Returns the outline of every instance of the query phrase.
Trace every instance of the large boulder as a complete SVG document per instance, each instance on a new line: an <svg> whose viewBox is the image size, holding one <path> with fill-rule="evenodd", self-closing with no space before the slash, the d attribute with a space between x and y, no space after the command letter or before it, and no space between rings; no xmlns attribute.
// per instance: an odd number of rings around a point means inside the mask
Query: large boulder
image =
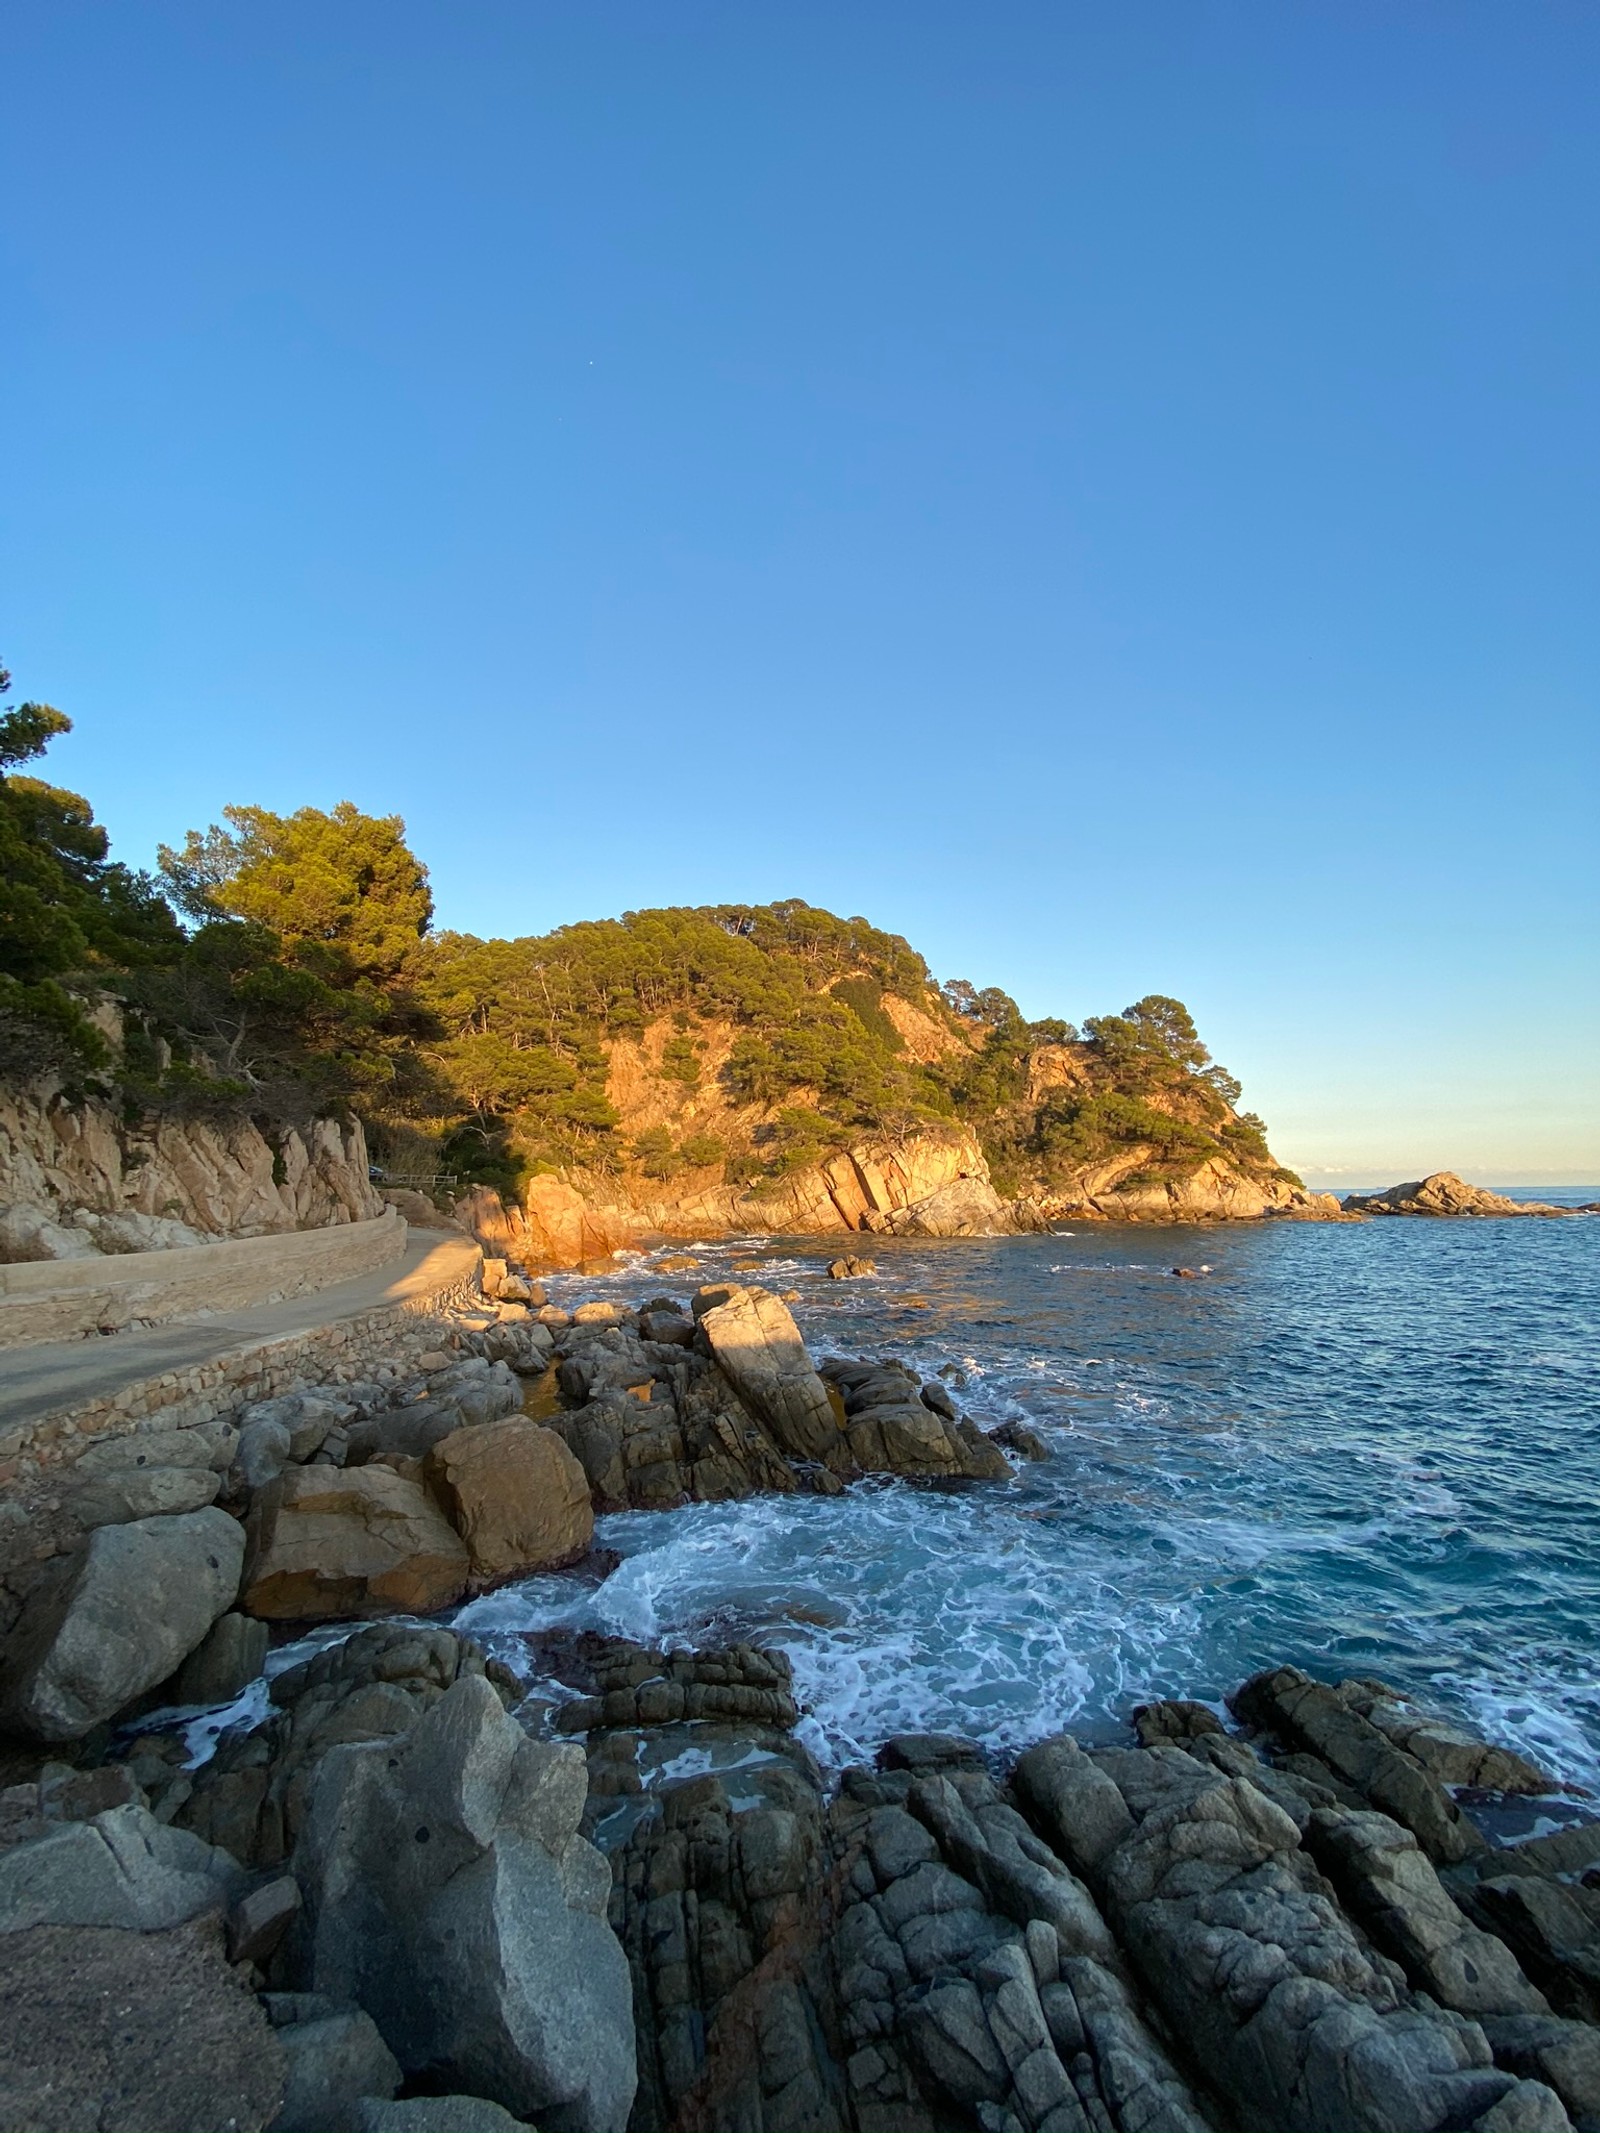
<svg viewBox="0 0 1600 2133"><path fill-rule="evenodd" d="M402 2066L496 2102L552 2133L613 2133L626 2124L636 2085L632 1998L627 1962L605 1919L611 1879L603 1858L578 1834L587 1785L582 1751L530 1741L508 1715L486 1679L465 1675L398 1741L332 1748L321 1763L293 1865L307 1902L300 1950L311 1989L366 2007Z"/></svg>
<svg viewBox="0 0 1600 2133"><path fill-rule="evenodd" d="M484 1587L532 1572L566 1567L587 1552L593 1538L594 1516L585 1469L557 1433L518 1414L455 1432L433 1447L425 1463L427 1480L470 1552L473 1585Z"/></svg>
<svg viewBox="0 0 1600 2133"><path fill-rule="evenodd" d="M213 1916L157 1933L44 1925L0 1935L0 2007L5 2008L4 2071L0 2081L0 2124L35 2133L196 2133L257 2133L273 2119L283 2091L283 2056L259 2003L227 1965L219 1920Z"/></svg>
<svg viewBox="0 0 1600 2133"><path fill-rule="evenodd" d="M448 1630L377 1622L275 1676L268 1691L273 1713L255 1728L227 1730L211 1759L190 1776L138 1766L155 1810L254 1868L277 1869L294 1851L318 1763L332 1746L394 1738L405 1731L464 1674L501 1673L472 1642Z"/></svg>
<svg viewBox="0 0 1600 2133"><path fill-rule="evenodd" d="M238 1595L245 1537L238 1523L216 1507L182 1514L101 1526L78 1552L51 1566L32 1593L6 1647L0 1713L8 1725L43 1741L78 1739L174 1673Z"/></svg>
<svg viewBox="0 0 1600 2133"><path fill-rule="evenodd" d="M704 1303L708 1291L696 1297L698 1328L712 1356L746 1405L765 1422L782 1450L793 1458L836 1463L849 1459L839 1419L809 1355L790 1311L778 1297L760 1288L729 1287L716 1302Z"/></svg>
<svg viewBox="0 0 1600 2133"><path fill-rule="evenodd" d="M40 1925L113 1928L139 1932L158 1931L231 1904L243 1891L246 1873L230 1855L189 1832L162 1825L142 1806L125 1803L85 1819L38 1824L39 1832L0 1851L0 1937Z"/></svg>
<svg viewBox="0 0 1600 2133"><path fill-rule="evenodd" d="M248 1521L248 1550L240 1605L249 1613L268 1619L326 1619L395 1611L427 1614L454 1603L466 1589L471 1565L467 1549L425 1491L386 1466L371 1465L352 1471L323 1466L291 1467L254 1499Z"/></svg>

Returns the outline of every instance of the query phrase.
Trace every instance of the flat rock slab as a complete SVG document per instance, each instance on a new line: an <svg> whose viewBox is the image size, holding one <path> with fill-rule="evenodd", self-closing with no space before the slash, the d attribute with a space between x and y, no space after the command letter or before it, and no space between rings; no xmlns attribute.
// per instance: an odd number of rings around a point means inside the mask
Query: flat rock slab
<svg viewBox="0 0 1600 2133"><path fill-rule="evenodd" d="M0 1936L0 2133L260 2133L277 2112L283 2089L282 2053L259 2004L236 1980L224 1960L219 1924L212 1918L152 1934L101 1928L38 1927Z"/></svg>

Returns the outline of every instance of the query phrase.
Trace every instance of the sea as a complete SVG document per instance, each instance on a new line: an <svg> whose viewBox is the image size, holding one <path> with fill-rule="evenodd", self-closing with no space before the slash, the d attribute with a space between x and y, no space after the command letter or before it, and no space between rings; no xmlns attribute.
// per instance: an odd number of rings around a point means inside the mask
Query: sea
<svg viewBox="0 0 1600 2133"><path fill-rule="evenodd" d="M1051 1235L978 1240L851 1239L877 1262L870 1278L833 1281L825 1269L839 1243L749 1237L691 1247L698 1272L660 1272L654 1255L629 1255L610 1273L549 1279L550 1300L685 1298L697 1283L732 1278L785 1292L812 1354L898 1358L942 1382L982 1427L1022 1418L1049 1449L1007 1483L936 1486L869 1478L834 1499L807 1495L602 1517L595 1542L622 1557L612 1574L541 1575L468 1603L454 1619L526 1671L531 1632L586 1628L665 1646L745 1636L782 1647L794 1666L803 1740L826 1770L866 1758L895 1732L957 1731L1003 1754L1065 1727L1087 1741L1115 1739L1140 1701L1176 1695L1214 1703L1257 1669L1290 1661L1325 1679L1373 1675L1533 1758L1565 1786L1600 1792L1600 1216L1563 1219L1414 1220L1173 1228L1086 1226ZM1524 1196L1573 1205L1594 1193L1537 1188Z"/></svg>

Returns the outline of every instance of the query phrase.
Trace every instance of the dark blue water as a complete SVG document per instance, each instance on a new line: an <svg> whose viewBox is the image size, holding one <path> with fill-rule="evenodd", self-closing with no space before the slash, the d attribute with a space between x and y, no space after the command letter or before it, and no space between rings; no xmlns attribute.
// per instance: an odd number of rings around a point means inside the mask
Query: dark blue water
<svg viewBox="0 0 1600 2133"><path fill-rule="evenodd" d="M473 1604L463 1619L483 1632L568 1622L656 1640L729 1629L775 1636L793 1655L812 1747L830 1763L865 1753L896 1729L952 1728L1010 1747L1065 1725L1092 1737L1157 1693L1217 1698L1257 1667L1290 1660L1325 1675L1376 1673L1530 1754L1564 1779L1600 1786L1600 1219L1237 1226L1204 1231L1096 1228L1058 1237L930 1243L869 1240L880 1273L865 1283L828 1282L822 1247L760 1244L763 1269L736 1277L801 1293L793 1308L814 1353L892 1354L946 1378L980 1422L1025 1415L1052 1453L1005 1483L941 1492L888 1481L860 1484L841 1499L775 1499L603 1519L598 1538L628 1558L598 1592L546 1577ZM638 1261L605 1281L565 1278L551 1292L637 1298L722 1276L745 1246L696 1249L702 1273L664 1277ZM1194 1281L1171 1277L1178 1264L1210 1270Z"/></svg>

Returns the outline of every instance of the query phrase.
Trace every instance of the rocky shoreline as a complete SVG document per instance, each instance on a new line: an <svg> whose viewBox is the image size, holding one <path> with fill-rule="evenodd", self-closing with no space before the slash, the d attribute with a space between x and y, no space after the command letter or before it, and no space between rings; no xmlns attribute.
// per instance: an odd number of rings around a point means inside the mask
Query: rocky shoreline
<svg viewBox="0 0 1600 2133"><path fill-rule="evenodd" d="M9 1499L1 1568L0 2129L273 2128L276 2133L479 2133L529 2123L553 2133L1229 2133L1554 2133L1600 2129L1600 1821L1545 1773L1364 1679L1322 1684L1291 1666L1257 1674L1220 1706L1174 1700L1139 1706L1117 1744L1056 1735L1005 1761L978 1740L903 1734L865 1764L825 1776L806 1751L787 1657L755 1640L660 1651L616 1637L544 1631L492 1656L443 1619L464 1597L566 1565L603 1580L594 1515L774 1493L831 1495L874 1474L952 1490L996 1488L1045 1448L1023 1428L980 1430L939 1380L872 1359L813 1361L781 1296L729 1282L630 1309L605 1301L559 1311L512 1265L487 1269L496 1315L415 1361L327 1379L196 1428L103 1439L38 1495ZM207 1711L235 1721L198 1760Z"/></svg>

